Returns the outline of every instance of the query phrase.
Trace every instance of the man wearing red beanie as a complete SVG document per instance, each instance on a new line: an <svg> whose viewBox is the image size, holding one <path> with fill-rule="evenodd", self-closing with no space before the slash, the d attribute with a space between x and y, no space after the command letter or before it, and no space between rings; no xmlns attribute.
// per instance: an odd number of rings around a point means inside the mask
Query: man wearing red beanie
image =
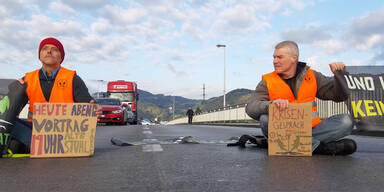
<svg viewBox="0 0 384 192"><path fill-rule="evenodd" d="M41 68L25 74L23 78L10 84L8 94L4 99L0 101L0 156L7 153L8 148L14 153L27 153L26 149L30 146L32 131L32 124L33 104L37 102L39 103L44 102L66 103L81 102L87 102L94 103L93 99L90 95L86 86L82 79L77 75L75 71L67 69L61 66L65 56L64 48L60 41L51 37L41 41L38 52L39 58L42 64ZM24 121L17 118L18 115L29 100L29 106L28 121ZM96 115L101 116L101 111L99 108Z"/></svg>

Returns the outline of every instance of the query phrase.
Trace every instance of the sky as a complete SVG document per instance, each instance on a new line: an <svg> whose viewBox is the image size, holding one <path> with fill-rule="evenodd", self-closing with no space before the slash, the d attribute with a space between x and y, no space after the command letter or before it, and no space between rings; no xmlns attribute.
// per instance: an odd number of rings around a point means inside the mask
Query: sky
<svg viewBox="0 0 384 192"><path fill-rule="evenodd" d="M106 82L114 80L136 81L140 89L156 94L174 95L194 99L203 99L203 84L207 98L223 95L224 83L224 59L226 64L226 92L239 88L255 89L263 74L273 71L272 57L275 45L282 40L292 40L298 43L300 51L299 60L307 63L311 68L328 76L332 75L328 66L330 62L341 61L347 65L384 65L384 2L380 0L361 1L357 0L230 0L223 1L213 0L190 0L186 1L172 0L165 1L157 0L58 0L0 0L0 78L21 78L26 73L42 67L38 57L38 45L45 37L55 37L61 41L66 53L62 66L75 70L86 83L90 92L106 91ZM216 47L217 43L226 45L225 49Z"/></svg>

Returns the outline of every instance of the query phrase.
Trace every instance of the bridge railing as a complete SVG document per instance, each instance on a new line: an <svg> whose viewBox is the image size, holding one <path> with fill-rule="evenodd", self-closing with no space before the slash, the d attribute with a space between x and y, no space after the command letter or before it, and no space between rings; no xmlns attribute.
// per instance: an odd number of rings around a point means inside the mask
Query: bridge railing
<svg viewBox="0 0 384 192"><path fill-rule="evenodd" d="M193 123L214 123L218 122L223 123L235 122L240 123L245 122L243 123L255 121L246 114L245 110L246 104L241 105L231 106L224 108L222 108L208 112L202 113L203 114L198 114L193 117ZM316 99L318 107L319 115L323 119L336 114L349 113L346 104L343 102L338 103L331 101L327 101ZM182 117L184 118L179 118L168 122L168 124L184 124L188 122L188 117Z"/></svg>

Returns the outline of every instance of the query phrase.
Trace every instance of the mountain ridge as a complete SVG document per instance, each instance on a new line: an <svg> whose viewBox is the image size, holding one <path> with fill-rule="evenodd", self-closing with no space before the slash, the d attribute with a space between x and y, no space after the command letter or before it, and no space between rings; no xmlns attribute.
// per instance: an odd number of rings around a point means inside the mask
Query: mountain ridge
<svg viewBox="0 0 384 192"><path fill-rule="evenodd" d="M203 111L209 111L221 108L223 107L223 96L213 97L209 99L204 101L199 99L190 99L183 97L179 96L175 96L160 94L153 94L147 91L139 89L138 115L139 119L147 118L152 120L156 120L158 121L163 120L167 121L176 118L184 117L188 107L192 107L192 109L196 111L197 107ZM241 88L230 91L226 95L226 105L229 106L239 105L247 103L253 91L245 88ZM173 98L175 101L175 112L174 116L171 112L173 105Z"/></svg>

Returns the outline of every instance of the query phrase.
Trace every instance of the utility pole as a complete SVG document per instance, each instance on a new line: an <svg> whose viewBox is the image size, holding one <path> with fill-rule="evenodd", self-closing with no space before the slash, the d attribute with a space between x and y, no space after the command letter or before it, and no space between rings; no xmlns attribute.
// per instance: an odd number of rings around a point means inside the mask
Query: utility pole
<svg viewBox="0 0 384 192"><path fill-rule="evenodd" d="M225 51L226 45L222 44L217 44L217 46L216 44L217 48L221 48L221 46L224 50L224 82L223 97L223 108L227 107L226 106L226 62Z"/></svg>
<svg viewBox="0 0 384 192"><path fill-rule="evenodd" d="M175 96L173 96L173 121L175 119L174 114L175 116Z"/></svg>
<svg viewBox="0 0 384 192"><path fill-rule="evenodd" d="M205 90L205 84L203 84L203 99L202 104L206 103L205 102L205 95L206 97Z"/></svg>

